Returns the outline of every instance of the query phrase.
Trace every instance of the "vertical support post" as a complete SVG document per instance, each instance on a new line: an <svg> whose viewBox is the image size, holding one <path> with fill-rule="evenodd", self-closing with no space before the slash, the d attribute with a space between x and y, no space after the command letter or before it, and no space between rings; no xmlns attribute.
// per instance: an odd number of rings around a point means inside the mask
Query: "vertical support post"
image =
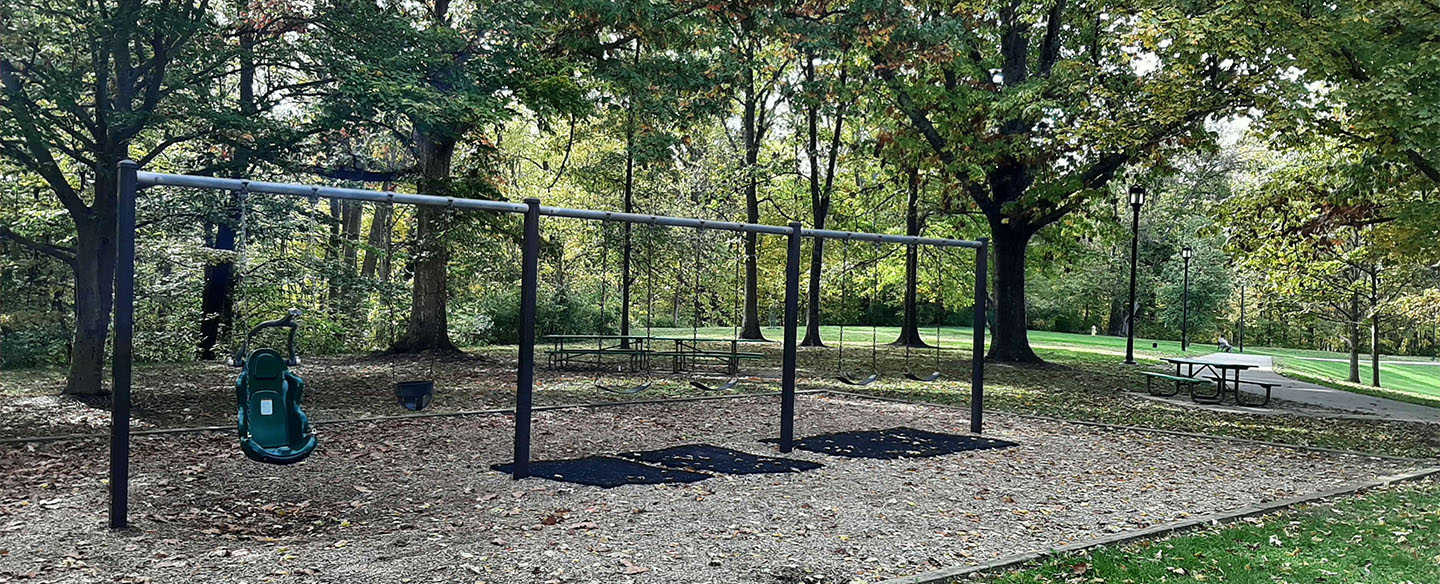
<svg viewBox="0 0 1440 584"><path fill-rule="evenodd" d="M1246 284L1242 279L1240 294L1240 314L1238 330L1238 347L1240 353L1244 353L1245 342L1246 306Z"/></svg>
<svg viewBox="0 0 1440 584"><path fill-rule="evenodd" d="M128 483L129 479L131 400L135 287L134 285L136 236L137 163L125 159L118 166L118 188L116 224L116 257L113 354L112 359L113 386L110 455L110 495L109 526L114 530L128 527Z"/></svg>
<svg viewBox="0 0 1440 584"><path fill-rule="evenodd" d="M787 453L793 450L797 362L797 343L800 267L802 225L798 222L790 222L791 232L787 236L784 321L782 369L782 395L779 451Z"/></svg>
<svg viewBox="0 0 1440 584"><path fill-rule="evenodd" d="M985 353L986 309L988 298L987 282L988 278L988 238L979 238L980 247L976 248L974 310L972 358L971 423L971 432L979 435L983 430L984 372Z"/></svg>
<svg viewBox="0 0 1440 584"><path fill-rule="evenodd" d="M1188 351L1189 340L1188 335L1188 301L1190 276L1189 278L1191 258L1187 247L1184 259L1183 291L1182 294L1182 335L1181 344L1182 352Z"/></svg>
<svg viewBox="0 0 1440 584"><path fill-rule="evenodd" d="M535 330L538 278L540 199L529 198L524 201L527 206L523 224L522 263L520 306L520 326L517 372L517 392L516 397L514 451L512 478L516 480L530 476L531 431L533 396Z"/></svg>

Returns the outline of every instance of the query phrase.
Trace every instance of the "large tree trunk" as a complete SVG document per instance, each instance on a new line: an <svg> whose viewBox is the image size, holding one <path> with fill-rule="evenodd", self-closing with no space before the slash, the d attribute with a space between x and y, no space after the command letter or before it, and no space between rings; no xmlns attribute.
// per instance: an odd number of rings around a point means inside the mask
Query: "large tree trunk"
<svg viewBox="0 0 1440 584"><path fill-rule="evenodd" d="M810 169L809 186L811 198L812 222L816 229L824 229L830 212L838 155L843 134L843 127L846 105L843 100L837 105L822 184L819 156L820 99L812 99L806 108L808 137L807 154ZM821 330L821 290L823 275L825 238L814 238L811 243L810 262L806 295L806 332L800 346L824 346ZM815 66L816 55L813 50L807 53L804 71L807 84L815 84L817 78ZM846 83L848 72L842 61L838 84L843 88Z"/></svg>
<svg viewBox="0 0 1440 584"><path fill-rule="evenodd" d="M394 210L388 205L377 205L372 216L370 229L367 238L368 249L365 254L361 267L361 278L369 279L375 277L378 272L382 280L388 281L389 273L389 257L382 258L383 250L388 250L391 236L391 218ZM385 190L390 190L391 186L386 185Z"/></svg>
<svg viewBox="0 0 1440 584"><path fill-rule="evenodd" d="M1350 317L1347 321L1348 360L1349 366L1348 381L1354 383L1360 383L1359 353L1360 349L1359 301L1359 293L1352 293Z"/></svg>
<svg viewBox="0 0 1440 584"><path fill-rule="evenodd" d="M917 246L909 245L906 249L906 266L903 305L903 322L899 336L892 344L897 346L928 347L919 332L917 298L918 278L918 262L919 250ZM923 229L919 212L920 179L917 168L907 168L908 192L906 210L906 236L919 236Z"/></svg>
<svg viewBox="0 0 1440 584"><path fill-rule="evenodd" d="M206 267L202 292L200 336L198 347L199 358L207 361L217 359L216 349L222 336L233 325L234 311L233 295L236 283L235 264L233 260L227 259ZM232 253L236 248L236 227L242 219L242 210L238 193L232 193L231 198L231 210L228 214L229 220L216 225L216 233L211 248Z"/></svg>
<svg viewBox="0 0 1440 584"><path fill-rule="evenodd" d="M208 361L217 358L216 349L221 339L234 325L234 293L237 282L236 266L233 259L226 259L215 265L207 266L202 296L200 337L198 351L200 359ZM256 67L254 58L255 36L249 32L240 34L238 97L237 109L242 117L254 116L256 111ZM244 218L243 199L239 193L231 193L230 202L232 209L228 215L229 220L218 225L212 249L227 252L236 250L236 228ZM252 152L243 146L235 148L231 162L234 177L242 177L248 173Z"/></svg>
<svg viewBox="0 0 1440 584"><path fill-rule="evenodd" d="M1370 346L1372 370L1372 376L1371 385L1375 387L1381 387L1381 368L1380 311L1378 289L1378 267L1371 274L1371 291Z"/></svg>
<svg viewBox="0 0 1440 584"><path fill-rule="evenodd" d="M85 396L103 394L107 343L113 306L116 263L116 165L112 162L102 170L95 184L96 200L88 217L74 217L77 234L73 270L75 277L75 333L64 394Z"/></svg>
<svg viewBox="0 0 1440 584"><path fill-rule="evenodd" d="M1110 336L1127 336L1126 320L1124 313L1124 305L1127 298L1111 298L1109 305L1109 313L1106 330L1106 334Z"/></svg>
<svg viewBox="0 0 1440 584"><path fill-rule="evenodd" d="M449 352L459 351L449 339L447 311L448 292L447 267L449 254L448 239L445 234L450 219L445 210L432 207L417 207L413 267L412 305L405 336L393 350L400 352L436 351ZM414 135L420 174L417 186L422 193L443 196L448 196L450 171L455 145L455 138L451 132L423 129L417 125Z"/></svg>
<svg viewBox="0 0 1440 584"><path fill-rule="evenodd" d="M755 82L753 45L750 46L745 74L744 107L742 119L744 158L746 221L750 223L758 223L760 219L759 209L757 168L761 137L758 126L760 99ZM744 234L745 264L745 279L743 321L740 337L746 339L763 339L758 306L758 273L757 234L749 232Z"/></svg>
<svg viewBox="0 0 1440 584"><path fill-rule="evenodd" d="M1028 323L1025 293L1026 287L1026 249L1032 234L1020 229L1015 229L998 219L991 219L995 265L994 276L995 320L988 360L1010 362L1041 362L1028 343Z"/></svg>
<svg viewBox="0 0 1440 584"><path fill-rule="evenodd" d="M633 224L629 222L622 223L623 234L621 268L620 335L624 337L631 333L631 308L633 283L635 279L632 272L633 234ZM634 213L633 187L634 183L634 107L633 98L628 106L626 137L626 161L622 208L624 213ZM621 347L629 347L629 338L622 338ZM647 281L647 286L654 283Z"/></svg>

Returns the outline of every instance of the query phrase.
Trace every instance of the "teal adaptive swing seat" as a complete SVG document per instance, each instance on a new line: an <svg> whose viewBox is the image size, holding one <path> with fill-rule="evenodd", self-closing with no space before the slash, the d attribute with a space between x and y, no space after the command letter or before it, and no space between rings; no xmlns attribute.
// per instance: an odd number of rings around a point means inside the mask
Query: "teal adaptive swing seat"
<svg viewBox="0 0 1440 584"><path fill-rule="evenodd" d="M292 464L305 459L316 447L317 439L311 431L307 417L300 408L305 386L304 380L288 369L290 364L299 363L293 352L294 317L298 315L298 311L285 319L264 323L251 331L251 335L264 328L291 328L291 357L287 360L279 351L269 348L257 349L241 362L242 370L236 382L237 414L237 428L242 450L247 457L258 462L281 465Z"/></svg>

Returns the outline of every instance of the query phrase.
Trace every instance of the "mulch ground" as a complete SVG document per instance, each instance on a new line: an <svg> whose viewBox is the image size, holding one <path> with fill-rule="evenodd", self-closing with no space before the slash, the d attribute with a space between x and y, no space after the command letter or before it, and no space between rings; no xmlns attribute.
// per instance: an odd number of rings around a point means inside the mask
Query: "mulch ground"
<svg viewBox="0 0 1440 584"><path fill-rule="evenodd" d="M824 465L799 473L720 476L696 483L603 489L535 479L516 482L489 467L509 460L513 425L505 416L477 416L321 426L321 446L308 461L285 468L246 461L230 435L219 433L143 437L135 439L132 491L133 529L115 533L104 528L106 447L103 440L0 446L0 582L746 582L767 583L868 581L963 564L1325 489L1401 470L1403 463L1209 439L1113 430L994 414L985 435L1019 445L920 459L877 460L833 457L799 450L785 456ZM703 443L755 454L775 454L773 446L758 441L777 434L778 404L773 397L543 412L536 415L535 458L564 459ZM903 426L936 432L967 433L964 411L859 399L801 396L797 421L798 436Z"/></svg>

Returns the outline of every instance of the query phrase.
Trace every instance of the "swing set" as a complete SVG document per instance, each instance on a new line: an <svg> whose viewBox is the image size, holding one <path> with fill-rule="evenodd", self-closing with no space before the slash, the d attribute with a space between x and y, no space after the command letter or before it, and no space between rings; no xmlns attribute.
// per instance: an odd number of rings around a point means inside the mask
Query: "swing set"
<svg viewBox="0 0 1440 584"><path fill-rule="evenodd" d="M110 429L110 477L109 526L119 529L128 526L135 300L136 201L143 189L159 187L235 191L317 199L322 198L449 208L465 212L476 211L522 215L519 342L517 350L513 458L509 471L516 480L530 476L533 409L537 293L539 286L540 216L584 220L725 231L776 237L785 241L784 308L777 446L781 453L795 448L795 426L800 270L803 238L851 240L944 248L961 247L975 250L975 322L984 323L987 242L809 229L795 221L785 226L729 222L541 206L539 199L526 199L523 203L433 196L347 188L313 186L189 175L142 172L134 161L122 161L118 168L117 259L114 318L112 419ZM287 368L300 362L293 350L285 357L273 349L260 348L247 354L236 396L245 400L240 415L269 411L276 418L261 423L251 419L238 423L242 437L248 428L257 454L284 459L294 453L314 451L308 421L299 407L305 384ZM974 358L972 367L970 431L979 434L983 426L983 359ZM276 327L296 330L295 314L253 329L252 333ZM972 355L984 354L985 327L974 326Z"/></svg>

